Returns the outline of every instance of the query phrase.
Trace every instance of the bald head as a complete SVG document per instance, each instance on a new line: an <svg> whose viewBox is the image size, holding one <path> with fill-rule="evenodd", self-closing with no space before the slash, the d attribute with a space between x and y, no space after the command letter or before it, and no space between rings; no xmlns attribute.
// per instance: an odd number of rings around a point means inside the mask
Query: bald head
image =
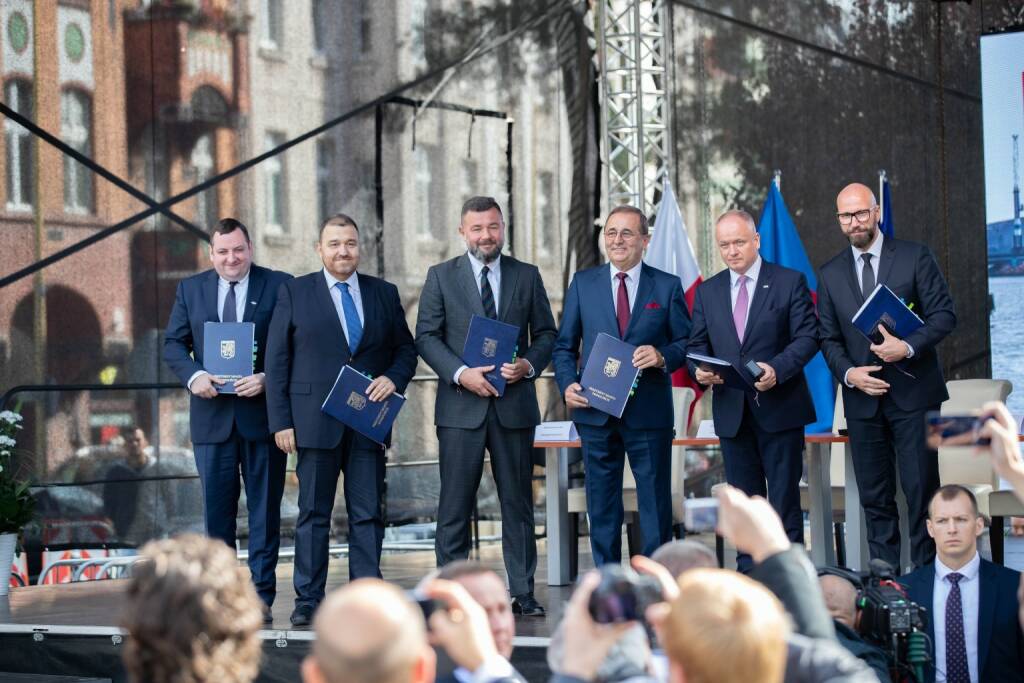
<svg viewBox="0 0 1024 683"><path fill-rule="evenodd" d="M715 232L716 242L723 260L731 270L741 275L746 273L757 259L760 244L759 237L753 217L745 211L739 210L730 210L722 214L716 222Z"/></svg>
<svg viewBox="0 0 1024 683"><path fill-rule="evenodd" d="M841 577L829 574L823 574L819 579L826 606L832 618L846 625L851 628L855 628L856 598L857 592L855 586L849 581Z"/></svg>
<svg viewBox="0 0 1024 683"><path fill-rule="evenodd" d="M690 540L675 540L662 545L651 555L652 559L667 568L674 578L678 578L686 571L698 568L713 568L718 566L715 554L706 546L698 542Z"/></svg>
<svg viewBox="0 0 1024 683"><path fill-rule="evenodd" d="M376 579L362 579L353 582L328 596L317 611L314 626L316 634L311 656L303 663L303 679L305 683L401 683L434 680L434 653L427 644L424 620L416 605L395 587Z"/></svg>
<svg viewBox="0 0 1024 683"><path fill-rule="evenodd" d="M878 232L879 211L874 193L866 185L859 183L851 183L842 189L837 198L837 217L842 230L849 240L852 246L863 251L867 251L875 241Z"/></svg>

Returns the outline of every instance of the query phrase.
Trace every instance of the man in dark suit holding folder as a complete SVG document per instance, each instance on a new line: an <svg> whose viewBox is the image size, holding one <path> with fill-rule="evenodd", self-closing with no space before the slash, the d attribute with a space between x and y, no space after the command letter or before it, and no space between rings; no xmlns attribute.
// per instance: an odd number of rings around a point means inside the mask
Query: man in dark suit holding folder
<svg viewBox="0 0 1024 683"><path fill-rule="evenodd" d="M721 439L727 482L749 495L766 496L779 515L791 541L803 544L803 518L800 505L799 483L802 473L803 427L815 421L815 410L802 369L818 351L818 323L805 277L797 271L764 261L759 254L760 241L753 218L747 212L735 210L724 213L716 222L715 237L722 258L728 268L701 284L697 290L693 311L693 327L687 350L727 361L749 382L750 391L727 387L719 375L690 361L691 373L702 385L714 385L713 413L716 435ZM750 556L742 552L736 560L740 571L747 572L753 566ZM764 372L756 383L746 366L751 360Z"/></svg>
<svg viewBox="0 0 1024 683"><path fill-rule="evenodd" d="M439 376L434 418L438 435L441 484L435 550L438 567L467 557L470 547L469 525L483 468L485 448L491 455L491 466L501 506L503 555L516 614L543 615L544 610L534 597L534 575L537 560L532 503L532 437L540 418L534 382L549 362L557 330L539 269L501 253L504 245L504 223L500 207L492 197L473 197L463 205L459 230L466 243L467 253L430 268L420 299L415 341L420 355ZM467 367L461 358L471 318L475 314L519 327L518 349L514 362L495 366ZM507 383L502 397L484 375L498 368Z"/></svg>
<svg viewBox="0 0 1024 683"><path fill-rule="evenodd" d="M237 506L240 493L239 472L244 482L249 516L248 563L255 586L266 607L265 619L270 622L270 609L276 593L276 568L279 547L280 508L285 476L285 455L273 444L268 427L264 390L266 382L263 369L269 324L280 284L291 279L291 275L252 264L252 246L246 226L233 218L224 218L214 227L209 250L213 268L180 282L165 335L163 357L169 368L190 391L190 431L203 493L206 534L235 548ZM255 346L254 374L235 381L236 394L220 394L216 387L225 381L204 370L204 327L206 322L253 322Z"/></svg>
<svg viewBox="0 0 1024 683"><path fill-rule="evenodd" d="M294 581L297 602L290 621L297 626L308 625L325 592L331 519L339 473L344 473L344 490L349 522L349 578L381 577L379 566L384 532L383 501L385 466L385 448L320 411L342 367L347 365L374 378L367 390L369 401L381 401L395 392L403 392L414 374L417 355L396 287L389 282L357 272L360 257L358 228L351 218L340 213L324 221L316 247L325 269L291 280L281 288L269 332L267 356L267 404L270 425L279 447L286 452L298 451L299 515L296 531Z"/></svg>
<svg viewBox="0 0 1024 683"><path fill-rule="evenodd" d="M912 563L919 568L932 560L936 549L926 530L927 502L939 486L937 454L926 445L924 413L938 408L948 396L935 347L955 328L956 318L948 287L928 246L883 236L878 227L879 209L871 189L857 182L844 188L837 197L837 215L840 227L852 245L821 267L818 285L818 305L822 350L832 372L842 386L844 406L858 488L865 514L871 558L881 558L896 568L900 568L900 537L894 468L898 466L900 480L908 505ZM893 336L880 325L881 343L873 344L854 326L851 320L879 283L886 285L923 320L924 325L903 340Z"/></svg>
<svg viewBox="0 0 1024 683"><path fill-rule="evenodd" d="M627 453L636 482L644 555L649 555L672 536L671 481L671 446L674 422L670 375L684 364L690 321L680 278L641 263L649 238L647 215L631 205L613 208L604 227L604 242L610 263L576 273L566 294L562 321L553 356L557 381L581 437L586 477L586 494L594 562L597 566L621 561L622 491L624 460ZM621 419L591 408L578 381L597 335L603 332L637 347L631 365L642 370L633 396L628 399Z"/></svg>

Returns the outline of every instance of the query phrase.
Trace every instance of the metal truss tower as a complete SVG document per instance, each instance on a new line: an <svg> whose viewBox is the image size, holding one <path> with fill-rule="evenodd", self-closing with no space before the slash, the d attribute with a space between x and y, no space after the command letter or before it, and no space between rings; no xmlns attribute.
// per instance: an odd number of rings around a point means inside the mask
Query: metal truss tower
<svg viewBox="0 0 1024 683"><path fill-rule="evenodd" d="M664 176L670 168L673 153L669 86L672 66L670 0L597 0L598 52L601 75L602 151L606 169L605 210L626 202L639 207L649 214L656 212Z"/></svg>

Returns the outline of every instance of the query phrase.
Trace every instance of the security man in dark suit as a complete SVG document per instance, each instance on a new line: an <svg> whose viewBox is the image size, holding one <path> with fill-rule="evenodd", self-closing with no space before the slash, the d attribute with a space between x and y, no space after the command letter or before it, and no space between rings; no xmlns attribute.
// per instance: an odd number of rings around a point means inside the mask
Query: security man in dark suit
<svg viewBox="0 0 1024 683"><path fill-rule="evenodd" d="M386 448L321 412L321 406L345 364L374 378L367 390L369 401L382 401L395 392L404 392L416 369L416 352L396 286L381 279L357 273L360 255L358 227L352 218L339 213L323 222L316 248L325 269L289 281L280 290L269 333L267 355L267 403L270 427L281 450L298 453L296 472L299 482L299 516L296 529L294 581L297 602L290 621L297 626L307 626L325 593L331 520L339 473L344 473L344 490L349 522L349 579L381 576L379 565L384 533L383 503Z"/></svg>
<svg viewBox="0 0 1024 683"><path fill-rule="evenodd" d="M459 230L466 243L467 253L430 268L421 294L416 331L416 345L421 356L439 376L434 418L438 434L441 484L435 550L438 567L468 556L470 545L469 525L482 472L485 448L489 453L502 514L502 548L515 614L544 615L544 610L534 597L534 575L537 560L532 503L532 438L540 417L534 382L549 362L557 330L539 269L502 253L505 227L500 207L492 197L472 197L463 206ZM460 359L472 314L493 318L520 328L516 361L503 364L499 371L508 383L502 397L484 376L494 366L468 367Z"/></svg>
<svg viewBox="0 0 1024 683"><path fill-rule="evenodd" d="M924 413L938 408L948 396L935 347L955 328L956 318L948 287L930 249L926 245L885 237L878 228L879 210L871 189L857 182L844 188L837 197L837 216L840 227L852 245L823 265L818 278L818 307L822 350L831 371L843 387L843 400L858 489L865 513L871 558L881 558L897 569L900 565L900 538L894 466L899 468L899 478L907 501L913 565L921 566L931 561L936 550L924 527L928 501L939 485L937 454L926 445ZM924 325L904 339L896 338L880 324L881 343L872 343L851 323L854 316L879 283L886 285L923 320Z"/></svg>
<svg viewBox="0 0 1024 683"><path fill-rule="evenodd" d="M735 210L724 213L715 224L716 243L728 268L698 286L693 309L693 325L687 351L724 359L750 380L751 392L724 386L723 379L712 370L690 363L691 371L699 383L714 386L712 407L716 434L721 440L727 482L751 496L766 496L781 518L791 541L803 544L803 523L798 486L802 473L803 427L815 421L815 410L802 369L818 351L818 323L805 277L800 272L764 261L758 253L760 241L753 218L747 212ZM754 360L764 373L756 383L745 365ZM740 554L737 559L739 571L748 572L752 564L749 555Z"/></svg>
<svg viewBox="0 0 1024 683"><path fill-rule="evenodd" d="M256 589L265 605L265 622L272 621L270 609L276 593L276 568L280 539L280 507L284 486L286 458L270 437L266 413L264 365L268 328L280 284L291 279L291 275L253 265L252 246L246 226L232 218L223 218L213 229L209 254L214 267L180 282L165 335L163 360L190 392L190 431L204 498L204 519L207 533L235 548L237 506L240 493L239 472L244 483L249 517L248 563ZM219 394L216 387L225 381L204 370L204 326L206 322L254 322L256 347L254 374L235 381L236 394Z"/></svg>

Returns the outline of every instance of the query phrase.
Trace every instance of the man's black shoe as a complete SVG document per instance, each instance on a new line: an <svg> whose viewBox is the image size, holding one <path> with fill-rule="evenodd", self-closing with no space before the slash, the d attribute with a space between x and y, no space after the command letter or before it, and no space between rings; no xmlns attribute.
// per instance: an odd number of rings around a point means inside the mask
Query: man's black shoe
<svg viewBox="0 0 1024 683"><path fill-rule="evenodd" d="M314 607L310 605L298 605L295 608L290 617L291 624L296 627L304 627L309 626L312 622Z"/></svg>
<svg viewBox="0 0 1024 683"><path fill-rule="evenodd" d="M263 622L266 626L273 623L273 614L270 605L263 603Z"/></svg>
<svg viewBox="0 0 1024 683"><path fill-rule="evenodd" d="M545 616L545 609L534 597L532 593L514 597L512 603L513 614L525 616Z"/></svg>

